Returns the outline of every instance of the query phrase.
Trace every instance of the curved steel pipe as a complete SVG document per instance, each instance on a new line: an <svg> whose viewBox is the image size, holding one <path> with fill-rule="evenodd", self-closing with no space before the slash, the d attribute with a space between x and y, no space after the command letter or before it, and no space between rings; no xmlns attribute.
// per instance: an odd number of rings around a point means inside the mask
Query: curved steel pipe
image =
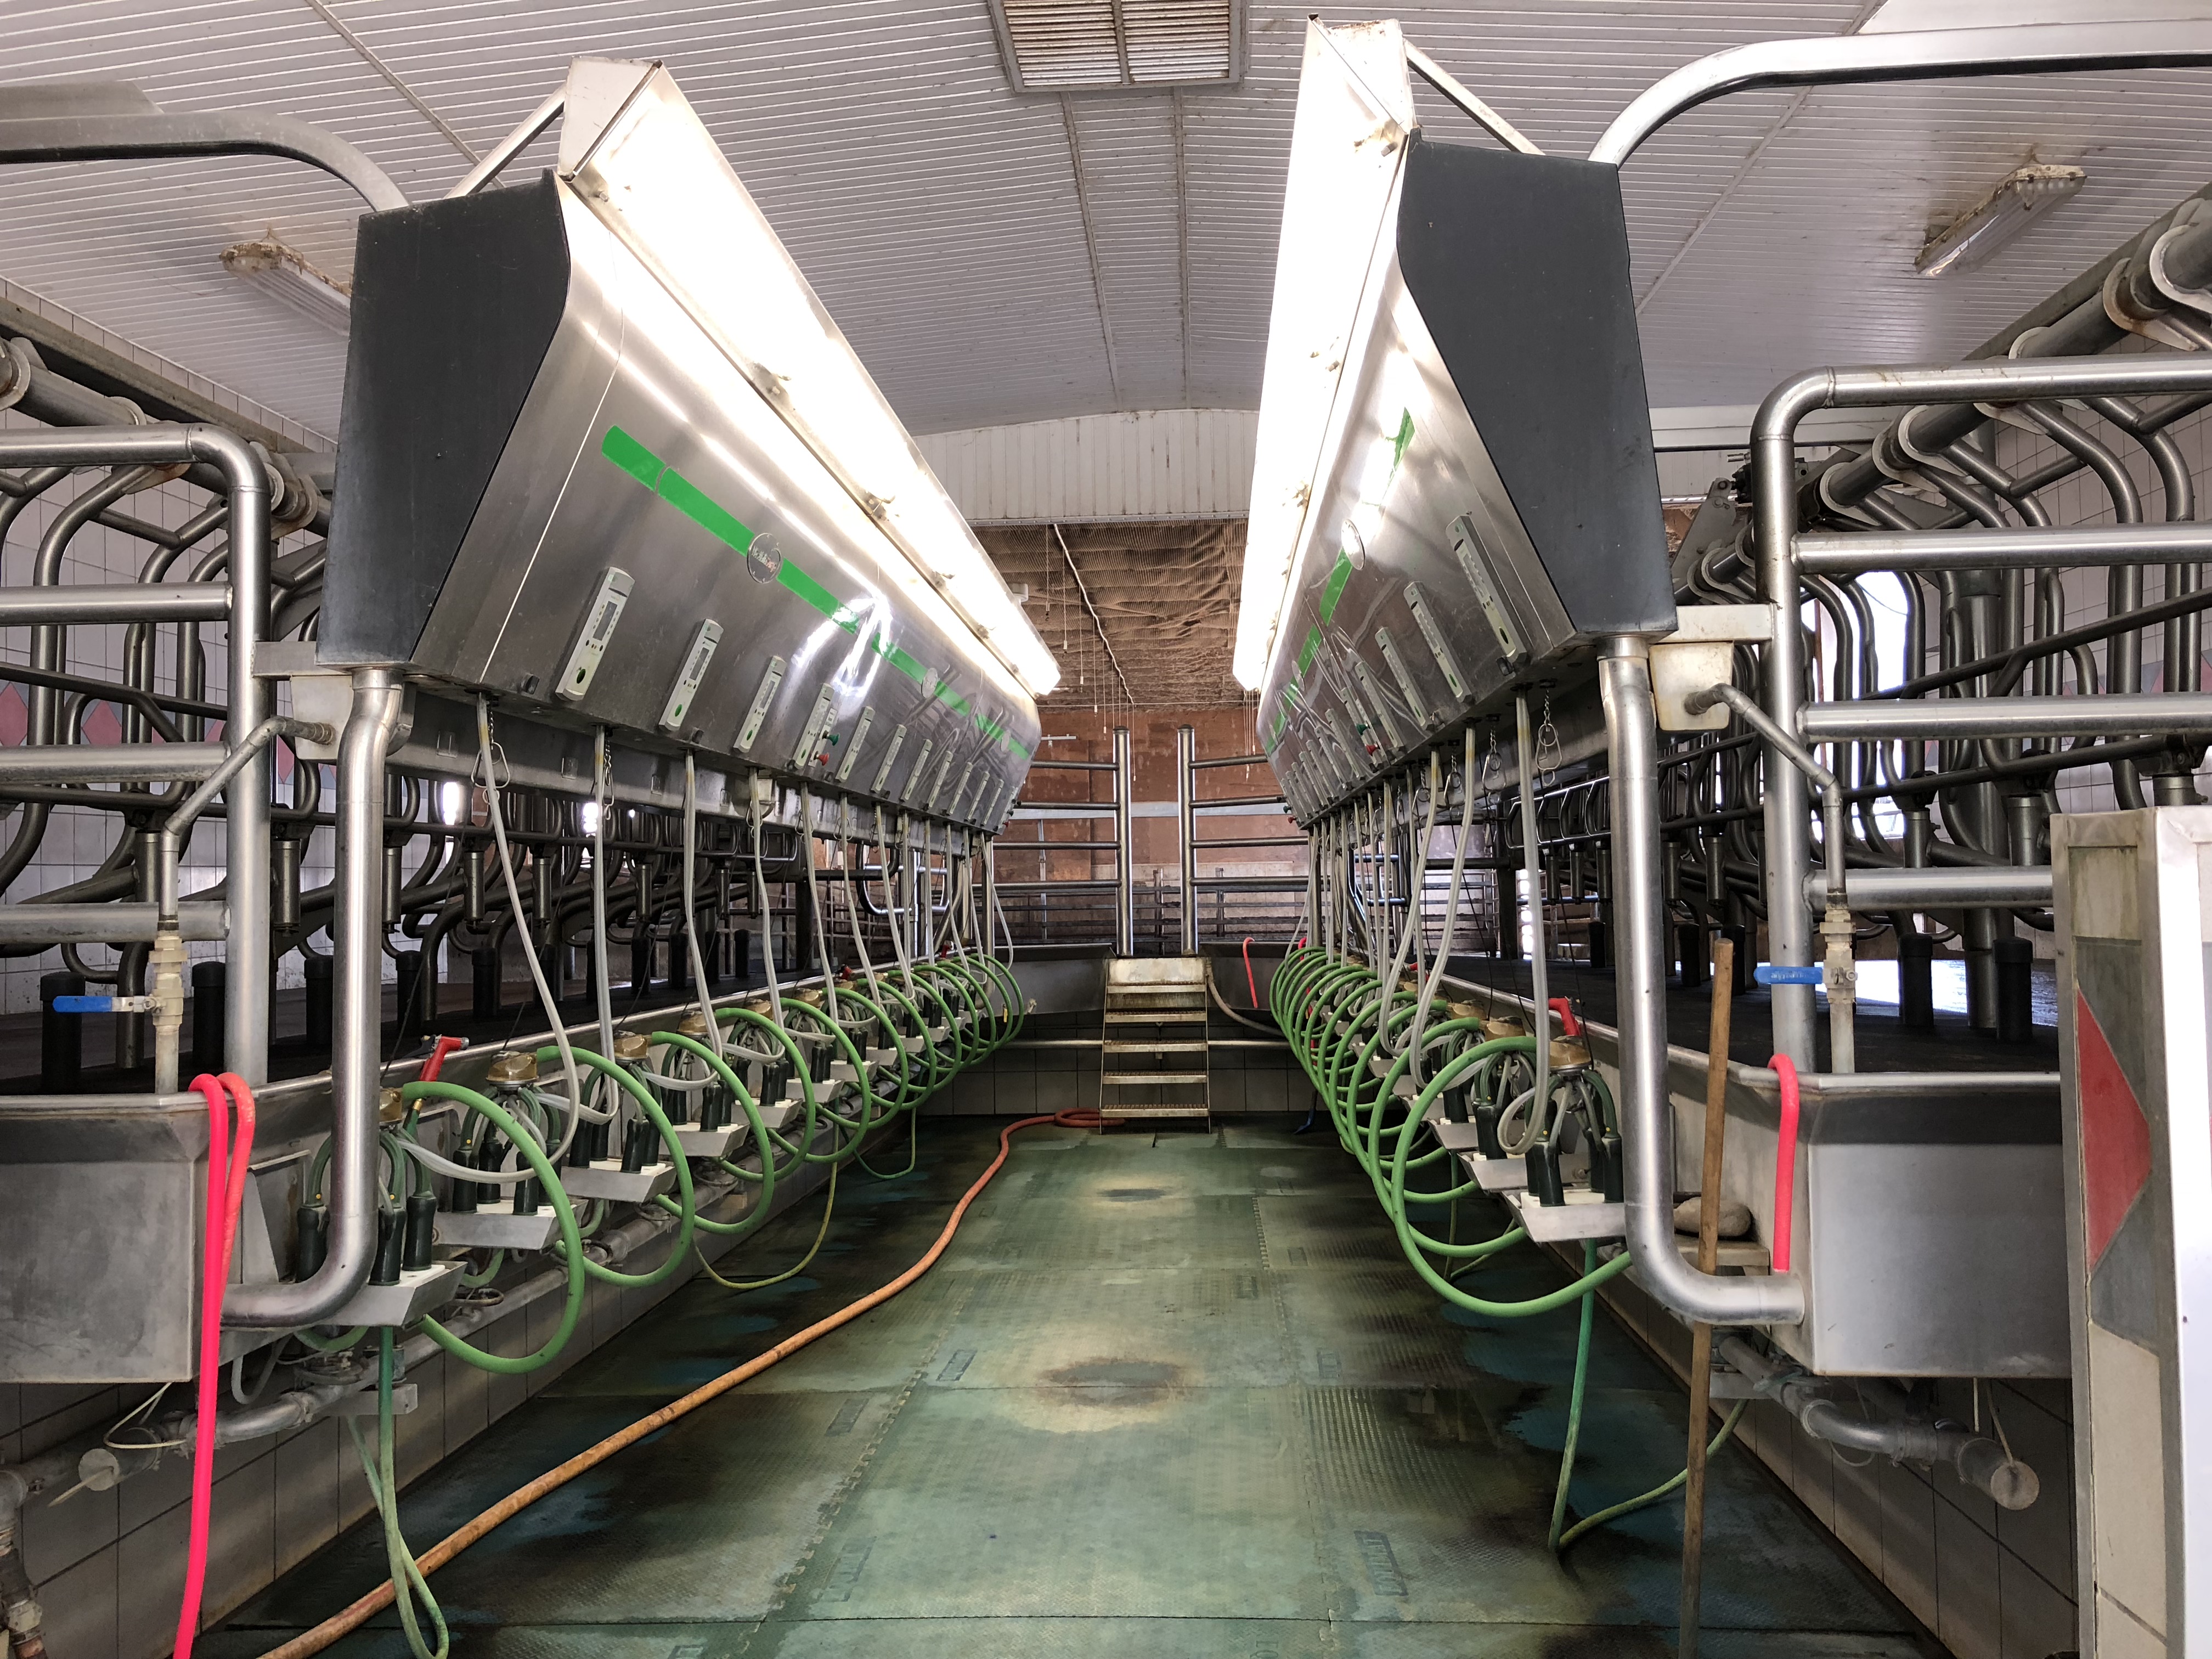
<svg viewBox="0 0 2212 1659"><path fill-rule="evenodd" d="M1657 732L1646 642L1630 635L1607 639L1600 667L1600 689L1611 749L1613 913L1618 994L1620 1117L1626 1158L1626 1236L1640 1282L1665 1305L1692 1322L1717 1324L1796 1324L1805 1317L1803 1283L1793 1275L1726 1278L1701 1273L1682 1258L1674 1231L1674 1123L1668 1089L1665 997L1668 957L1660 864L1662 851L1656 769Z"/></svg>
<svg viewBox="0 0 2212 1659"><path fill-rule="evenodd" d="M374 1251L383 923L382 884L386 763L400 719L404 690L398 673L388 668L363 668L354 671L352 706L340 739L337 868L335 1019L331 1073L332 1129L328 1255L309 1279L276 1285L234 1285L226 1297L224 1318L229 1326L283 1329L318 1324L337 1312L366 1280Z"/></svg>
<svg viewBox="0 0 2212 1659"><path fill-rule="evenodd" d="M2212 62L2212 22L2098 22L1815 37L1756 43L1708 56L1665 76L1638 96L1608 125L1588 159L1620 166L1658 130L1685 112L1727 94L1766 88L2021 75L2118 68L2180 67Z"/></svg>
<svg viewBox="0 0 2212 1659"><path fill-rule="evenodd" d="M144 112L0 119L0 164L234 155L266 155L294 160L321 170L350 187L374 210L407 207L408 199L387 175L352 143L295 117L267 111L163 112L149 104Z"/></svg>

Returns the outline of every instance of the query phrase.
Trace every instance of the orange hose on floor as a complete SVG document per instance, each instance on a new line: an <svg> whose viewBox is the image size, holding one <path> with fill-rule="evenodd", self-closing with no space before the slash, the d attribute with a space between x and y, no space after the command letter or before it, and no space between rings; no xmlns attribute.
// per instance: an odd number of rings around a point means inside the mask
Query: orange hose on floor
<svg viewBox="0 0 2212 1659"><path fill-rule="evenodd" d="M1011 1152L1011 1136L1018 1130L1046 1124L1075 1127L1098 1127L1101 1121L1095 1110L1078 1109L1018 1120L1002 1130L999 1154L958 1200L940 1234L921 1259L891 1281L799 1332L766 1352L602 1440L512 1492L420 1556L419 1570L427 1576L531 1504L622 1449L740 1384L908 1288L936 1263L951 1243L969 1208L1001 1168ZM393 1587L388 1581L329 1620L262 1656L262 1659L302 1659L320 1652L393 1602Z"/></svg>

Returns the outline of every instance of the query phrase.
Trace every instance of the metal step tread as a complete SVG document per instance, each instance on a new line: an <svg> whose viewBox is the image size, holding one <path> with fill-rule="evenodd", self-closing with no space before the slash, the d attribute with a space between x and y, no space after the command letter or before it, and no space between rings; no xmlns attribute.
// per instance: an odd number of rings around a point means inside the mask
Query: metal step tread
<svg viewBox="0 0 2212 1659"><path fill-rule="evenodd" d="M1104 1021L1109 1024L1204 1024L1207 1018L1206 1010L1200 1007L1139 1010L1108 1008L1104 1015Z"/></svg>
<svg viewBox="0 0 2212 1659"><path fill-rule="evenodd" d="M1151 1117L1177 1118L1210 1118L1210 1108L1203 1105L1119 1104L1102 1106L1099 1109L1102 1121L1115 1121Z"/></svg>
<svg viewBox="0 0 2212 1659"><path fill-rule="evenodd" d="M1102 1042L1102 1051L1107 1054L1206 1054L1209 1047L1207 1042L1164 1038L1155 1040L1131 1039L1109 1039Z"/></svg>
<svg viewBox="0 0 2212 1659"><path fill-rule="evenodd" d="M1127 1087L1160 1085L1191 1085L1205 1084L1209 1079L1207 1072L1139 1071L1119 1073L1101 1073L1101 1085L1106 1087Z"/></svg>

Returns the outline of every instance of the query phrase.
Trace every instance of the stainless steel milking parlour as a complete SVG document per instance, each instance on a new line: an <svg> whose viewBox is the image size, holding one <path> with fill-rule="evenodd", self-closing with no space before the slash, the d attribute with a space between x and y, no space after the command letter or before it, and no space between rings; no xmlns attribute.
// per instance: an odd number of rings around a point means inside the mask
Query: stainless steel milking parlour
<svg viewBox="0 0 2212 1659"><path fill-rule="evenodd" d="M2203 289L2212 283L2212 236L2192 214L2160 224L2114 265L2100 294L1995 360L1931 369L1816 370L1776 392L1755 425L1750 516L1718 495L1670 568L1660 517L1618 172L1650 134L1687 109L1739 89L2196 64L2212 60L2212 25L2035 26L1765 42L1691 64L1632 101L1584 162L1547 156L1388 24L1312 26L1307 35L1271 327L1236 672L1261 694L1261 738L1312 846L1308 924L1316 945L1402 964L1426 878L1427 829L1462 826L1455 890L1473 836L1500 867L1517 819L1528 894L1544 893L1544 845L1608 840L1616 1025L1591 1032L1599 1068L1617 1084L1624 1202L1584 1209L1594 1237L1624 1238L1638 1279L1682 1318L1766 1328L1786 1354L1817 1371L1880 1375L2064 1375L2069 1358L2057 1075L2046 1072L1860 1072L1853 1055L1853 940L1864 915L1956 922L1972 957L2052 895L2041 831L2051 777L2070 766L2116 764L2125 803L2141 772L2179 799L2212 722L2192 665L2204 537L2165 427L2212 399ZM1684 1261L1673 1225L1677 1193L1699 1184L1674 1130L1705 1094L1705 1058L1667 1040L1671 915L1707 924L1763 922L1777 1048L1802 1083L1802 1117L1787 1131L1777 1070L1729 1066L1726 1196L1743 1200L1790 1270L1705 1275ZM1920 608L1908 634L1942 670L1878 689L1860 571L1898 571ZM1914 406L1869 452L1801 463L1796 427L1817 407ZM2139 445L2166 483L2169 525L2145 525L2124 465L2058 404L2081 400ZM2113 491L2117 526L2056 531L2034 492L2086 469ZM2006 476L1976 435L1995 417L2049 435L2063 459L2035 477ZM2109 565L2113 622L2066 632L2055 573ZM1474 148L1420 125L1409 76L1419 74L1504 146ZM2128 678L2145 628L2168 629L2183 684L2148 696ZM2110 639L2114 686L2097 698L2059 696L2061 671ZM1541 899L1530 904L1532 996L1491 996L1547 1010ZM1794 619L1818 604L1838 644L1824 668ZM1496 760L1478 757L1480 729L1510 711L1519 742ZM2094 356L2130 333L2149 337L2149 355ZM1974 961L1977 1024L1990 1024L1988 969ZM1814 1021L1816 987L1830 1001L1825 1070ZM2163 600L2143 606L2145 567L2167 571ZM1784 1144L1796 1151L1791 1195L1774 1193ZM1908 834L1884 836L1875 802L1902 811Z"/></svg>
<svg viewBox="0 0 2212 1659"><path fill-rule="evenodd" d="M353 183L374 209L360 224L340 444L335 471L268 459L226 432L161 425L118 430L122 405L33 398L27 409L83 428L0 434L0 464L193 468L228 495L229 558L217 581L113 592L54 587L0 599L0 621L231 621L225 741L131 744L100 751L106 775L197 784L189 812L147 840L144 902L0 908L8 941L144 941L164 1060L154 1097L64 1095L0 1109L0 1223L51 1270L5 1278L0 1376L12 1381L166 1378L190 1373L193 1263L162 1243L191 1212L199 1102L175 1092L183 939L228 939L228 1065L258 1087L268 1079L270 744L296 750L290 807L276 807L275 949L306 953L310 1038L322 1020L330 1072L259 1090L264 1206L289 1218L304 1154L330 1138L328 1248L318 1267L288 1278L285 1230L253 1249L225 1304L229 1326L279 1330L326 1322L362 1287L375 1243L379 1089L415 1072L380 1054L385 957L398 928L402 1030L444 943L472 947L497 1006L500 938L515 929L554 967L587 915L605 933L610 887L649 979L656 931L757 874L772 825L775 878L800 881L815 835L870 848L886 904L921 905L981 874L989 927L989 846L1026 774L1056 665L904 429L667 73L656 64L581 58L556 92L443 200L410 204L351 147L283 117L160 112L131 89L100 88L83 118L0 122L0 155L13 160L246 151L305 160ZM227 787L230 883L179 902L173 866L187 824ZM292 529L326 512L328 546L268 568L270 477ZM300 890L301 845L323 824L336 828L337 874L328 889ZM558 121L558 159L531 181L500 185L501 170ZM495 854L468 803L471 781L514 802ZM0 779L45 768L66 782L67 741ZM179 737L160 694L137 691L165 738ZM271 686L286 689L292 714L268 722Z"/></svg>

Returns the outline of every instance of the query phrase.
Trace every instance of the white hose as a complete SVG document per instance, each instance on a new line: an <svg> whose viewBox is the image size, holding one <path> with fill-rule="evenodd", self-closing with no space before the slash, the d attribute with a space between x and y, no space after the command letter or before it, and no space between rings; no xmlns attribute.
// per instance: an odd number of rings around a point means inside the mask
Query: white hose
<svg viewBox="0 0 2212 1659"><path fill-rule="evenodd" d="M812 920L811 932L823 983L824 1008L833 1025L838 1023L835 975L815 872L813 823L811 793L802 785L799 793L801 809L801 857L804 868L808 909Z"/></svg>
<svg viewBox="0 0 2212 1659"><path fill-rule="evenodd" d="M582 1092L573 1051L553 995L526 930L522 933L525 958L562 1058L568 1107L562 1134L556 1146L550 1150L549 1160L556 1163L568 1149L580 1118L603 1122L613 1114L594 1112L581 1105ZM516 929L524 930L523 915L500 801L501 787L495 775L488 699L480 694L477 699L479 759L504 887ZM537 879L544 879L542 867Z"/></svg>
<svg viewBox="0 0 2212 1659"><path fill-rule="evenodd" d="M696 929L696 780L695 758L688 750L684 757L684 844L682 873L685 939L699 1005L708 1031L709 1045L719 1059L723 1054L720 1022L715 1016Z"/></svg>
<svg viewBox="0 0 2212 1659"><path fill-rule="evenodd" d="M773 926L763 851L764 813L757 787L753 788L750 811L757 905L761 924L763 957L774 1024L781 1030L784 1027L777 968L775 958Z"/></svg>
<svg viewBox="0 0 2212 1659"><path fill-rule="evenodd" d="M1409 1071L1417 1092L1423 1084L1420 1054L1428 1012L1448 965L1455 924L1466 857L1474 813L1474 736L1471 726L1465 732L1462 773L1463 812L1447 896L1447 906L1440 946L1431 971L1424 981L1413 1021ZM1425 878L1426 849L1423 853Z"/></svg>
<svg viewBox="0 0 2212 1659"><path fill-rule="evenodd" d="M607 823L613 811L613 794L605 726L595 728L593 801L598 809L593 826L592 860L592 975L602 1056L612 1060L614 1042L609 952L606 872ZM601 1093L611 1085L611 1079L600 1079Z"/></svg>

